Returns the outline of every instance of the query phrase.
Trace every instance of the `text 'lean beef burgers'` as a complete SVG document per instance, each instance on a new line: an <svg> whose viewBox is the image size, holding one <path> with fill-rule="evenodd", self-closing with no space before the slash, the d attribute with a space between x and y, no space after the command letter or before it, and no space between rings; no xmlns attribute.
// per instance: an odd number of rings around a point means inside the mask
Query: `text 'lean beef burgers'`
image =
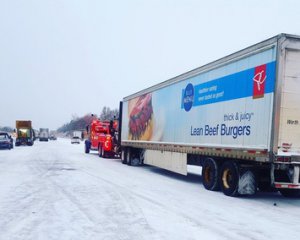
<svg viewBox="0 0 300 240"><path fill-rule="evenodd" d="M135 103L130 113L129 118L129 138L132 140L150 140L152 135L153 125L153 121L152 117L153 113L152 102L152 94L150 93L139 97L137 101Z"/></svg>

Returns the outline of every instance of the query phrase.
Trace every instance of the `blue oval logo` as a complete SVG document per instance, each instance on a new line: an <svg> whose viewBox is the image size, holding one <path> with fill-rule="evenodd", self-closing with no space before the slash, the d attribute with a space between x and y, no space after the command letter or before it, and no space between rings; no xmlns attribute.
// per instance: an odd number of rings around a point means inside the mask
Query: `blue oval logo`
<svg viewBox="0 0 300 240"><path fill-rule="evenodd" d="M189 112L192 107L194 99L194 88L192 84L190 82L186 87L184 93L183 99L183 103L185 111Z"/></svg>

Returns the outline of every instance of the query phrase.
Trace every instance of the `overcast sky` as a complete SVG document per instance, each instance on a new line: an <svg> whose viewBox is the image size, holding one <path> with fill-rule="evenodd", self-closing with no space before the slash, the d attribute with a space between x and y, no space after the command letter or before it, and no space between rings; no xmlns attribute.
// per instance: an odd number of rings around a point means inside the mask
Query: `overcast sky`
<svg viewBox="0 0 300 240"><path fill-rule="evenodd" d="M131 94L200 66L283 32L300 35L300 1L296 0L217 0L96 0L0 0L0 126L14 126L17 119L31 119L35 128L46 127L54 129L71 120L74 115L81 116L87 113L100 113L103 107L117 108L121 99Z"/></svg>

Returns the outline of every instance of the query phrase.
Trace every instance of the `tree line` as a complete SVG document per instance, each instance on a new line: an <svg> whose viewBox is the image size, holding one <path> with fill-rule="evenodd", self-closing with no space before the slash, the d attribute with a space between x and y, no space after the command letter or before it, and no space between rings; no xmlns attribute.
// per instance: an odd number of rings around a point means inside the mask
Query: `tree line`
<svg viewBox="0 0 300 240"><path fill-rule="evenodd" d="M0 125L0 131L5 132L12 132L15 130L13 128L5 126L6 127L1 127Z"/></svg>
<svg viewBox="0 0 300 240"><path fill-rule="evenodd" d="M98 118L102 121L109 121L119 117L119 110L117 109L109 109L111 108L104 106L99 116L99 117L95 114L87 114L82 117L72 116L72 120L70 122L66 123L62 126L57 129L57 132L64 133L70 132L78 130L85 130L87 125L89 125L93 119Z"/></svg>

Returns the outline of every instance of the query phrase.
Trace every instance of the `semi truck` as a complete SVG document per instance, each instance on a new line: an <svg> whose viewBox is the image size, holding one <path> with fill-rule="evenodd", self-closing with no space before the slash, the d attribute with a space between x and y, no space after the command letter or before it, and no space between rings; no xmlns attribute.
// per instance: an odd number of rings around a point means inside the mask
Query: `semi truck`
<svg viewBox="0 0 300 240"><path fill-rule="evenodd" d="M121 119L121 156L122 162L131 165L148 164L181 174L187 175L187 165L196 165L202 167L202 183L205 189L213 191L221 190L226 196L248 195L255 194L257 190L264 191L278 191L285 197L300 197L299 173L300 165L300 36L281 34L242 50L153 86L124 98L120 105Z"/></svg>
<svg viewBox="0 0 300 240"><path fill-rule="evenodd" d="M34 136L32 126L32 122L29 120L17 120L16 123L16 137L15 146L25 145L30 146L32 146L34 142Z"/></svg>
<svg viewBox="0 0 300 240"><path fill-rule="evenodd" d="M74 143L80 144L80 141L82 137L82 132L80 131L73 131L71 139L71 143L73 144Z"/></svg>
<svg viewBox="0 0 300 240"><path fill-rule="evenodd" d="M39 133L39 141L48 141L49 139L49 129L47 128L40 128Z"/></svg>

